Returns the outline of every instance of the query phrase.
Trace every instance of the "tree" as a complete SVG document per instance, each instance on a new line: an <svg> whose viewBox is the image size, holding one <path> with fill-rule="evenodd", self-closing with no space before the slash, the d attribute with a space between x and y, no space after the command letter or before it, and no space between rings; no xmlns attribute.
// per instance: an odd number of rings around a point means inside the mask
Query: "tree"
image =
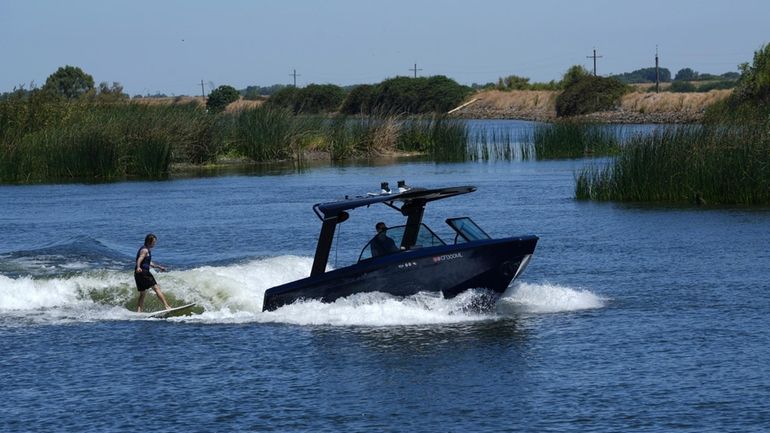
<svg viewBox="0 0 770 433"><path fill-rule="evenodd" d="M75 99L88 92L94 89L94 81L92 76L86 73L78 67L66 65L60 68L48 77L42 90L67 99Z"/></svg>
<svg viewBox="0 0 770 433"><path fill-rule="evenodd" d="M770 44L767 44L754 53L753 64L744 63L739 66L741 73L734 95L738 101L757 101L770 102Z"/></svg>
<svg viewBox="0 0 770 433"><path fill-rule="evenodd" d="M96 98L99 102L109 103L123 101L127 100L129 97L127 94L123 93L123 88L121 84L117 82L113 82L111 88L107 82L100 82L98 92Z"/></svg>
<svg viewBox="0 0 770 433"><path fill-rule="evenodd" d="M694 81L699 79L699 73L690 68L684 68L679 70L675 76L675 81Z"/></svg>
<svg viewBox="0 0 770 433"><path fill-rule="evenodd" d="M591 73L581 65L574 65L565 72L560 84L564 88L569 87L569 86L578 82L583 78L591 75Z"/></svg>
<svg viewBox="0 0 770 433"><path fill-rule="evenodd" d="M529 88L529 78L525 77L521 77L516 75L511 75L504 78L499 78L497 86L498 90L525 90Z"/></svg>
<svg viewBox="0 0 770 433"><path fill-rule="evenodd" d="M222 85L213 90L209 95L207 102L207 108L214 113L223 111L230 103L237 101L240 97L239 92L234 87L227 85Z"/></svg>
<svg viewBox="0 0 770 433"><path fill-rule="evenodd" d="M373 96L374 86L372 85L364 84L355 87L349 92L340 109L342 113L354 115L370 112L371 101Z"/></svg>
<svg viewBox="0 0 770 433"><path fill-rule="evenodd" d="M612 109L618 105L623 94L627 91L627 87L617 79L588 75L581 78L577 81L566 87L564 91L556 97L556 112L558 117L580 115Z"/></svg>

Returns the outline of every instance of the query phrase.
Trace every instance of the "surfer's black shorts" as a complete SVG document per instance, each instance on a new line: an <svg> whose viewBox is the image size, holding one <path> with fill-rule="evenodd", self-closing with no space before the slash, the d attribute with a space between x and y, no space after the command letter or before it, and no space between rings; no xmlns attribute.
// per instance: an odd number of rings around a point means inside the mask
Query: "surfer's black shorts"
<svg viewBox="0 0 770 433"><path fill-rule="evenodd" d="M153 275L148 271L143 271L140 273L135 272L134 275L137 288L140 291L144 291L156 285L156 281Z"/></svg>

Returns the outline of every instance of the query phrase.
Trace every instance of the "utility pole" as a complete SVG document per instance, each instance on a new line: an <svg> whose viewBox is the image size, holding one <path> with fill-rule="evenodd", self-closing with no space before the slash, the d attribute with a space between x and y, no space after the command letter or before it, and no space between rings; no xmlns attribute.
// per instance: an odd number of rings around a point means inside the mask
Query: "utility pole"
<svg viewBox="0 0 770 433"><path fill-rule="evenodd" d="M604 56L597 56L597 53L595 47L593 50L593 55L591 56L586 56L586 58L593 58L593 72L594 76L597 76L597 72L596 61L597 58L601 58Z"/></svg>
<svg viewBox="0 0 770 433"><path fill-rule="evenodd" d="M293 76L293 85L296 89L297 85L297 81L296 83L297 76L302 76L298 74L297 75L296 69L294 69L292 74L290 74L288 75Z"/></svg>
<svg viewBox="0 0 770 433"><path fill-rule="evenodd" d="M655 88L657 94L659 91L659 61L658 50L658 46L656 45L655 63L656 73L656 84Z"/></svg>
<svg viewBox="0 0 770 433"><path fill-rule="evenodd" d="M419 69L417 68L417 64L415 63L413 68L409 69L409 70L414 72L414 78L417 78L417 73L418 71L422 71L424 69Z"/></svg>
<svg viewBox="0 0 770 433"><path fill-rule="evenodd" d="M205 101L206 96L205 94L204 83L202 79L201 82L202 96L204 99Z"/></svg>

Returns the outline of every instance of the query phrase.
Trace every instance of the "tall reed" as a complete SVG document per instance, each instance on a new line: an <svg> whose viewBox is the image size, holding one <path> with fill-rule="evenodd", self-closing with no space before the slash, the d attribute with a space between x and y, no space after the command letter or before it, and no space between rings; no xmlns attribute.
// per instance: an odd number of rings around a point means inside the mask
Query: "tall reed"
<svg viewBox="0 0 770 433"><path fill-rule="evenodd" d="M672 202L706 204L770 204L770 133L766 127L750 127L746 125L674 127L658 130L649 135L633 137L622 149L620 155L606 165L594 165L583 170L576 176L576 197L580 199L657 202Z"/></svg>
<svg viewBox="0 0 770 433"><path fill-rule="evenodd" d="M530 143L534 152L534 158L539 160L579 158L587 156L594 156L609 155L617 153L620 145L618 134L606 125L593 124L570 121L558 121L553 123L542 123L536 125L531 135L527 134L522 137L521 141Z"/></svg>
<svg viewBox="0 0 770 433"><path fill-rule="evenodd" d="M321 122L318 118L302 116L295 116L289 109L276 108L265 105L255 108L247 109L237 114L234 133L235 147L241 154L255 161L270 161L301 157L304 147L309 141L311 136L320 129Z"/></svg>
<svg viewBox="0 0 770 433"><path fill-rule="evenodd" d="M471 153L468 146L470 136L466 122L462 120L449 118L441 116L411 118L403 122L397 142L397 149L404 151L410 151L425 152L437 161L461 161L470 157Z"/></svg>

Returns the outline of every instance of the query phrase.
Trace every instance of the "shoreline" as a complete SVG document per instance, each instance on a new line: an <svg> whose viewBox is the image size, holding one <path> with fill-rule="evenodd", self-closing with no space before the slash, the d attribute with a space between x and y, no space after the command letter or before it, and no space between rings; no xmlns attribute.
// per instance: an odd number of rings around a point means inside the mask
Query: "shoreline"
<svg viewBox="0 0 770 433"><path fill-rule="evenodd" d="M663 92L659 93L633 92L624 95L616 108L612 110L565 118L556 117L555 101L559 91L504 91L492 90L476 93L468 100L473 102L457 109L451 115L457 118L470 119L525 120L531 121L552 122L560 119L613 124L625 123L630 124L686 124L699 123L703 119L708 106L729 96L731 90L716 90L698 93L681 93Z"/></svg>

